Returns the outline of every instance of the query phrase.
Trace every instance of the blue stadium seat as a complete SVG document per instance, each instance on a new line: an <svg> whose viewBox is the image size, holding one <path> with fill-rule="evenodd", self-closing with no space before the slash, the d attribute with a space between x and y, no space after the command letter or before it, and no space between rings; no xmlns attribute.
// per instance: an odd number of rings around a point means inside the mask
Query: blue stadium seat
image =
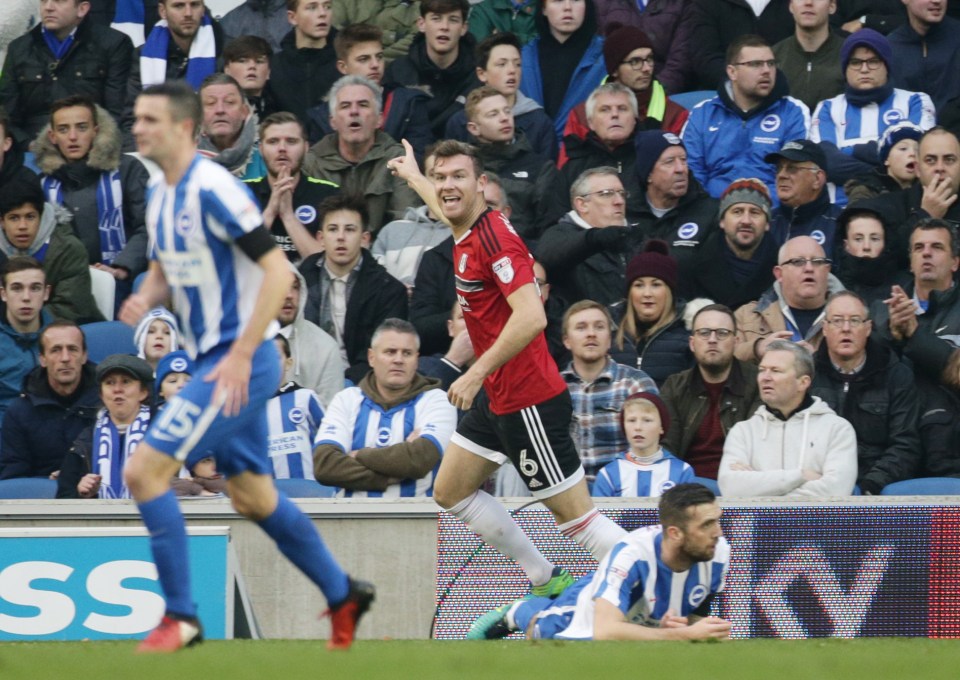
<svg viewBox="0 0 960 680"><path fill-rule="evenodd" d="M274 479L276 488L291 498L330 498L334 496L336 492L336 488L320 484L314 480L302 479Z"/></svg>
<svg viewBox="0 0 960 680"><path fill-rule="evenodd" d="M688 110L693 109L696 105L705 100L713 97L717 95L716 90L701 90L668 95L671 100Z"/></svg>
<svg viewBox="0 0 960 680"><path fill-rule="evenodd" d="M14 479L0 480L0 499L52 499L56 497L57 481L45 478L16 478Z"/></svg>
<svg viewBox="0 0 960 680"><path fill-rule="evenodd" d="M112 354L137 354L137 348L133 340L134 334L134 329L121 321L107 321L85 324L81 326L86 338L89 360L95 363L99 363L108 356Z"/></svg>
<svg viewBox="0 0 960 680"><path fill-rule="evenodd" d="M141 272L134 280L133 285L132 292L138 292L148 272Z"/></svg>
<svg viewBox="0 0 960 680"><path fill-rule="evenodd" d="M712 479L700 477L694 477L693 482L701 484L705 486L711 490L715 495L719 496L721 495L718 483L717 481Z"/></svg>
<svg viewBox="0 0 960 680"><path fill-rule="evenodd" d="M944 477L932 477L907 480L890 484L882 488L881 495L890 496L923 495L960 495L960 478Z"/></svg>

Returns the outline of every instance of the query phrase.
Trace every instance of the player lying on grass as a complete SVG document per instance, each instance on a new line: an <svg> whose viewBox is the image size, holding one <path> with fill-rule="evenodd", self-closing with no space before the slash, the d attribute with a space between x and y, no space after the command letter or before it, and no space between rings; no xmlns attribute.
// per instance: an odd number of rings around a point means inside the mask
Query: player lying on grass
<svg viewBox="0 0 960 680"><path fill-rule="evenodd" d="M539 598L517 600L486 613L476 620L467 635L467 639L498 639L517 631L524 631L529 639L607 640L704 640L729 638L731 623L708 613L714 595L723 589L729 562L730 549L719 524L721 511L712 492L703 485L687 483L678 485L664 493L659 502L660 525L644 527L627 534L600 563L597 571L584 577L555 599Z"/></svg>

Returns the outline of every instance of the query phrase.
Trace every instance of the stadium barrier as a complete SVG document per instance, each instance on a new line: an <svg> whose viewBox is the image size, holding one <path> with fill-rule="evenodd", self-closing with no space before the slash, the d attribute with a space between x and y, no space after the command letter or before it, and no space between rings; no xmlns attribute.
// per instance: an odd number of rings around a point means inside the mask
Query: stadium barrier
<svg viewBox="0 0 960 680"><path fill-rule="evenodd" d="M955 594L960 586L960 497L870 497L787 503L769 499L720 500L726 513L722 523L734 550L727 594L718 604L718 613L733 619L735 636L897 635L939 637L960 637L960 622L953 621ZM360 628L360 638L424 639L461 637L475 615L525 593L527 586L518 568L481 544L456 520L439 512L432 500L311 499L298 501L347 570L378 585L377 602ZM283 558L257 526L236 516L225 499L184 501L182 505L190 526L228 526L240 573L264 638L324 639L329 633L328 619L316 618L327 606L319 592ZM139 514L129 501L65 500L0 500L0 528L63 527L140 527ZM560 535L547 511L519 510L526 499L506 503L549 558L581 575L593 567L591 558ZM632 528L655 521L655 501L610 499L599 501L602 511ZM58 590L56 582L45 582L43 589ZM6 606L0 591L0 611Z"/></svg>

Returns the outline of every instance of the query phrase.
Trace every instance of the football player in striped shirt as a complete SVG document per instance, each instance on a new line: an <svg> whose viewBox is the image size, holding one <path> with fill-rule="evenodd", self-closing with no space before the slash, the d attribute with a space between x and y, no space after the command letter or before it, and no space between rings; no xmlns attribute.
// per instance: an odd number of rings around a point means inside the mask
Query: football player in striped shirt
<svg viewBox="0 0 960 680"><path fill-rule="evenodd" d="M149 310L172 299L178 315L186 349L195 362L196 375L159 413L125 469L125 479L147 528L166 610L160 623L137 648L146 652L172 652L203 640L190 585L186 523L169 484L181 465L214 454L217 469L227 477L228 494L236 511L253 520L277 543L279 550L320 588L331 607L331 648L344 649L352 644L357 623L374 598L373 586L347 577L308 518L274 486L267 457L267 422L265 406L280 382L280 363L272 339L280 328L276 320L293 277L285 257L263 225L261 213L248 189L221 166L197 154L197 138L202 116L200 100L187 83L173 81L147 87L136 100L133 132L140 154L158 164L162 172L149 186L147 212L150 266L140 289L125 301L119 318L134 326Z"/></svg>
<svg viewBox="0 0 960 680"><path fill-rule="evenodd" d="M723 588L729 565L730 549L720 527L721 510L713 493L702 484L688 483L675 486L661 496L659 507L660 525L638 528L617 544L601 562L597 571L584 577L556 599L540 598L521 599L484 614L472 625L467 639L498 639L517 631L525 632L528 639L602 640L689 640L728 639L731 628L730 622L709 614L711 602Z"/></svg>
<svg viewBox="0 0 960 680"><path fill-rule="evenodd" d="M658 497L677 484L694 481L693 468L663 449L660 442L670 427L670 417L666 406L658 396L652 393L641 392L630 395L624 402L620 416L621 425L629 445L629 449L601 469L592 487L592 497Z"/></svg>

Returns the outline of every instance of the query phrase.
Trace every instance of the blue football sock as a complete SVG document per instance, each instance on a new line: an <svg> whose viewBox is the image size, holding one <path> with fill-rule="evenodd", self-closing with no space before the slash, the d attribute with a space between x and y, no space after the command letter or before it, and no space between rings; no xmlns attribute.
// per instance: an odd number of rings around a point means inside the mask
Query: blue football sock
<svg viewBox="0 0 960 680"><path fill-rule="evenodd" d="M313 524L283 493L279 493L278 505L274 512L267 518L259 522L259 526L275 541L280 551L312 581L320 588L332 608L346 599L349 591L348 578L326 546Z"/></svg>
<svg viewBox="0 0 960 680"><path fill-rule="evenodd" d="M165 494L145 503L139 504L139 510L150 535L150 543L161 587L167 603L167 612L187 618L196 618L196 607L191 594L189 567L187 555L188 545L185 522L174 493L169 489Z"/></svg>

